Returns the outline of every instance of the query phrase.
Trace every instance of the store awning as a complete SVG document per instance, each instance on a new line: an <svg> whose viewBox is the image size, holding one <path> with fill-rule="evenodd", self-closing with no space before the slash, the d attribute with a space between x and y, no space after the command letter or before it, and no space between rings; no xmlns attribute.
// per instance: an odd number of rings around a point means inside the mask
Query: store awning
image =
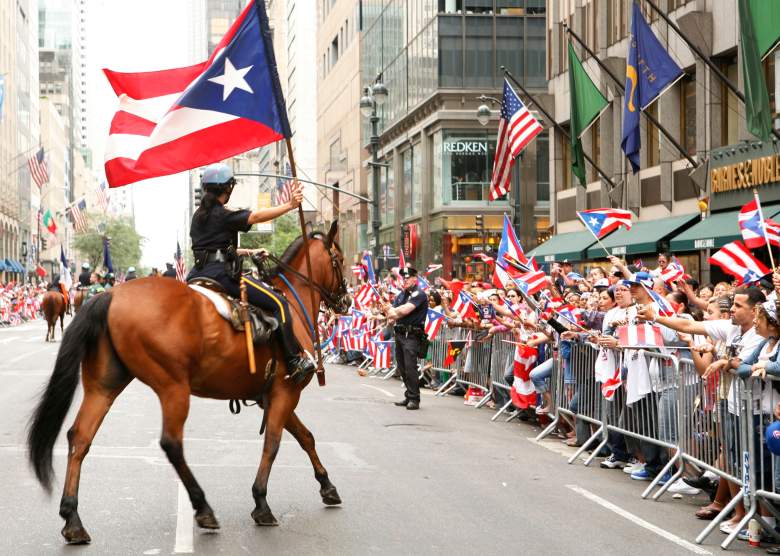
<svg viewBox="0 0 780 556"><path fill-rule="evenodd" d="M699 213L685 215L638 222L634 223L631 230L620 229L602 240L603 245L607 248L610 254L620 256L637 254L658 253L662 248L659 244L664 241L697 218L701 218ZM588 249L587 254L588 258L605 258L604 249L597 243Z"/></svg>
<svg viewBox="0 0 780 556"><path fill-rule="evenodd" d="M25 268L23 264L19 261L17 260L13 261L18 265L19 272L23 274L25 273Z"/></svg>
<svg viewBox="0 0 780 556"><path fill-rule="evenodd" d="M587 231L575 232L563 233L555 235L526 255L529 257L534 256L538 262L559 262L564 260L575 261L586 260L585 252L589 246L595 243L595 239L591 233Z"/></svg>
<svg viewBox="0 0 780 556"><path fill-rule="evenodd" d="M6 271L6 267L4 259L0 259L0 272L5 271Z"/></svg>
<svg viewBox="0 0 780 556"><path fill-rule="evenodd" d="M738 224L738 217L739 211L729 211L712 214L707 218L696 224L671 240L670 247L672 251L690 251L711 248L717 249L730 242L742 239ZM771 218L780 213L780 205L762 207L765 218Z"/></svg>

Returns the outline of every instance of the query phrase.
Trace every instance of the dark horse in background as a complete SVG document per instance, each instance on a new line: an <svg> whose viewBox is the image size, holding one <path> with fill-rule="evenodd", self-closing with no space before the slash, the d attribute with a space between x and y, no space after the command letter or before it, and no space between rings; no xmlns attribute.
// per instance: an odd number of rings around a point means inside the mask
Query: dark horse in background
<svg viewBox="0 0 780 556"><path fill-rule="evenodd" d="M64 335L64 319L66 308L65 297L60 293L56 291L48 291L44 293L41 306L47 325L47 331L45 341L47 342L55 340L55 334L56 322L59 317L61 330Z"/></svg>
<svg viewBox="0 0 780 556"><path fill-rule="evenodd" d="M28 437L28 456L38 479L47 491L51 491L53 448L81 377L84 394L76 419L67 434L68 445L67 467L59 514L66 520L62 533L69 544L87 543L91 540L80 519L77 509L81 466L96 433L114 400L134 378L151 387L159 398L162 410L162 434L159 443L189 494L198 526L207 529L219 529L218 520L183 456L183 434L192 395L217 399L261 399L267 363L276 358L278 366L264 409L267 426L260 466L251 489L255 504L251 516L258 525L277 525L266 499L268 479L284 428L293 435L311 460L324 504L337 505L342 502L315 450L314 437L293 411L310 376L300 385L285 379L284 361L276 344L255 346L258 373L250 374L244 333L235 331L207 298L178 281L159 278L145 278L131 281L86 301L64 334L51 378L32 416ZM309 242L313 286L307 285L304 243L300 237L284 253L280 267L310 311L310 289L314 290L317 309L321 300L336 310L345 311L349 303L342 271L343 255L334 240L338 228L334 222L328 234L312 233ZM302 308L293 299L288 286L277 276L273 282L290 299L295 333L304 348L313 353L313 344Z"/></svg>

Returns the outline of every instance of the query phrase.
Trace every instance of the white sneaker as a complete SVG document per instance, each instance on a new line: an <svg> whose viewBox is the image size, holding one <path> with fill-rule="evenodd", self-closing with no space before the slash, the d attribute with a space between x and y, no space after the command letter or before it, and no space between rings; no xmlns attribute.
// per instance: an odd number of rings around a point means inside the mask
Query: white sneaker
<svg viewBox="0 0 780 556"><path fill-rule="evenodd" d="M624 468L623 467L623 472L630 475L635 472L639 471L644 470L644 466L641 462L637 462Z"/></svg>
<svg viewBox="0 0 780 556"><path fill-rule="evenodd" d="M700 493L700 489L695 488L689 485L682 480L682 478L679 478L673 483L668 487L668 492L672 493L676 493L690 495L696 495Z"/></svg>
<svg viewBox="0 0 780 556"><path fill-rule="evenodd" d="M703 477L710 479L712 481L718 481L720 477L715 473L711 471L707 470L703 472Z"/></svg>

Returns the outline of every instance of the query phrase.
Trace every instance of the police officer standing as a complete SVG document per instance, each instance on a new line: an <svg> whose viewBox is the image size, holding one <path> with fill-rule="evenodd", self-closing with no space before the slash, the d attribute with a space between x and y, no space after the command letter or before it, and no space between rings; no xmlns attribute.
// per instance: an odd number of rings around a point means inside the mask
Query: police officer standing
<svg viewBox="0 0 780 556"><path fill-rule="evenodd" d="M420 406L420 393L417 361L422 343L428 341L425 336L424 327L428 306L428 299L426 294L418 289L417 272L414 268L408 267L400 269L399 273L403 280L404 289L394 300L392 307L388 304L383 304L383 309L388 318L395 322L394 330L396 363L406 388L404 400L394 403L398 406L404 406L409 410L417 410Z"/></svg>
<svg viewBox="0 0 780 556"><path fill-rule="evenodd" d="M88 262L84 262L82 265L82 271L80 274L78 279L79 283L79 287L84 288L88 288L91 283L91 273L90 266Z"/></svg>

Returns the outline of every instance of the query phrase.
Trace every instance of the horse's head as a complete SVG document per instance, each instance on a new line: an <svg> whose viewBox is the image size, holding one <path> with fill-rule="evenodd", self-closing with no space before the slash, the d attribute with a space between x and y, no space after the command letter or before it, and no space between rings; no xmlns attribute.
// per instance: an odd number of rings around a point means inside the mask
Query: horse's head
<svg viewBox="0 0 780 556"><path fill-rule="evenodd" d="M351 299L347 290L347 285L343 273L344 258L340 247L335 240L338 230L338 220L332 223L327 235L317 237L323 242L313 242L312 249L315 253L312 257L312 266L324 269L321 286L323 290L323 300L328 307L339 313L346 313L351 305ZM324 251L320 247L324 245Z"/></svg>

